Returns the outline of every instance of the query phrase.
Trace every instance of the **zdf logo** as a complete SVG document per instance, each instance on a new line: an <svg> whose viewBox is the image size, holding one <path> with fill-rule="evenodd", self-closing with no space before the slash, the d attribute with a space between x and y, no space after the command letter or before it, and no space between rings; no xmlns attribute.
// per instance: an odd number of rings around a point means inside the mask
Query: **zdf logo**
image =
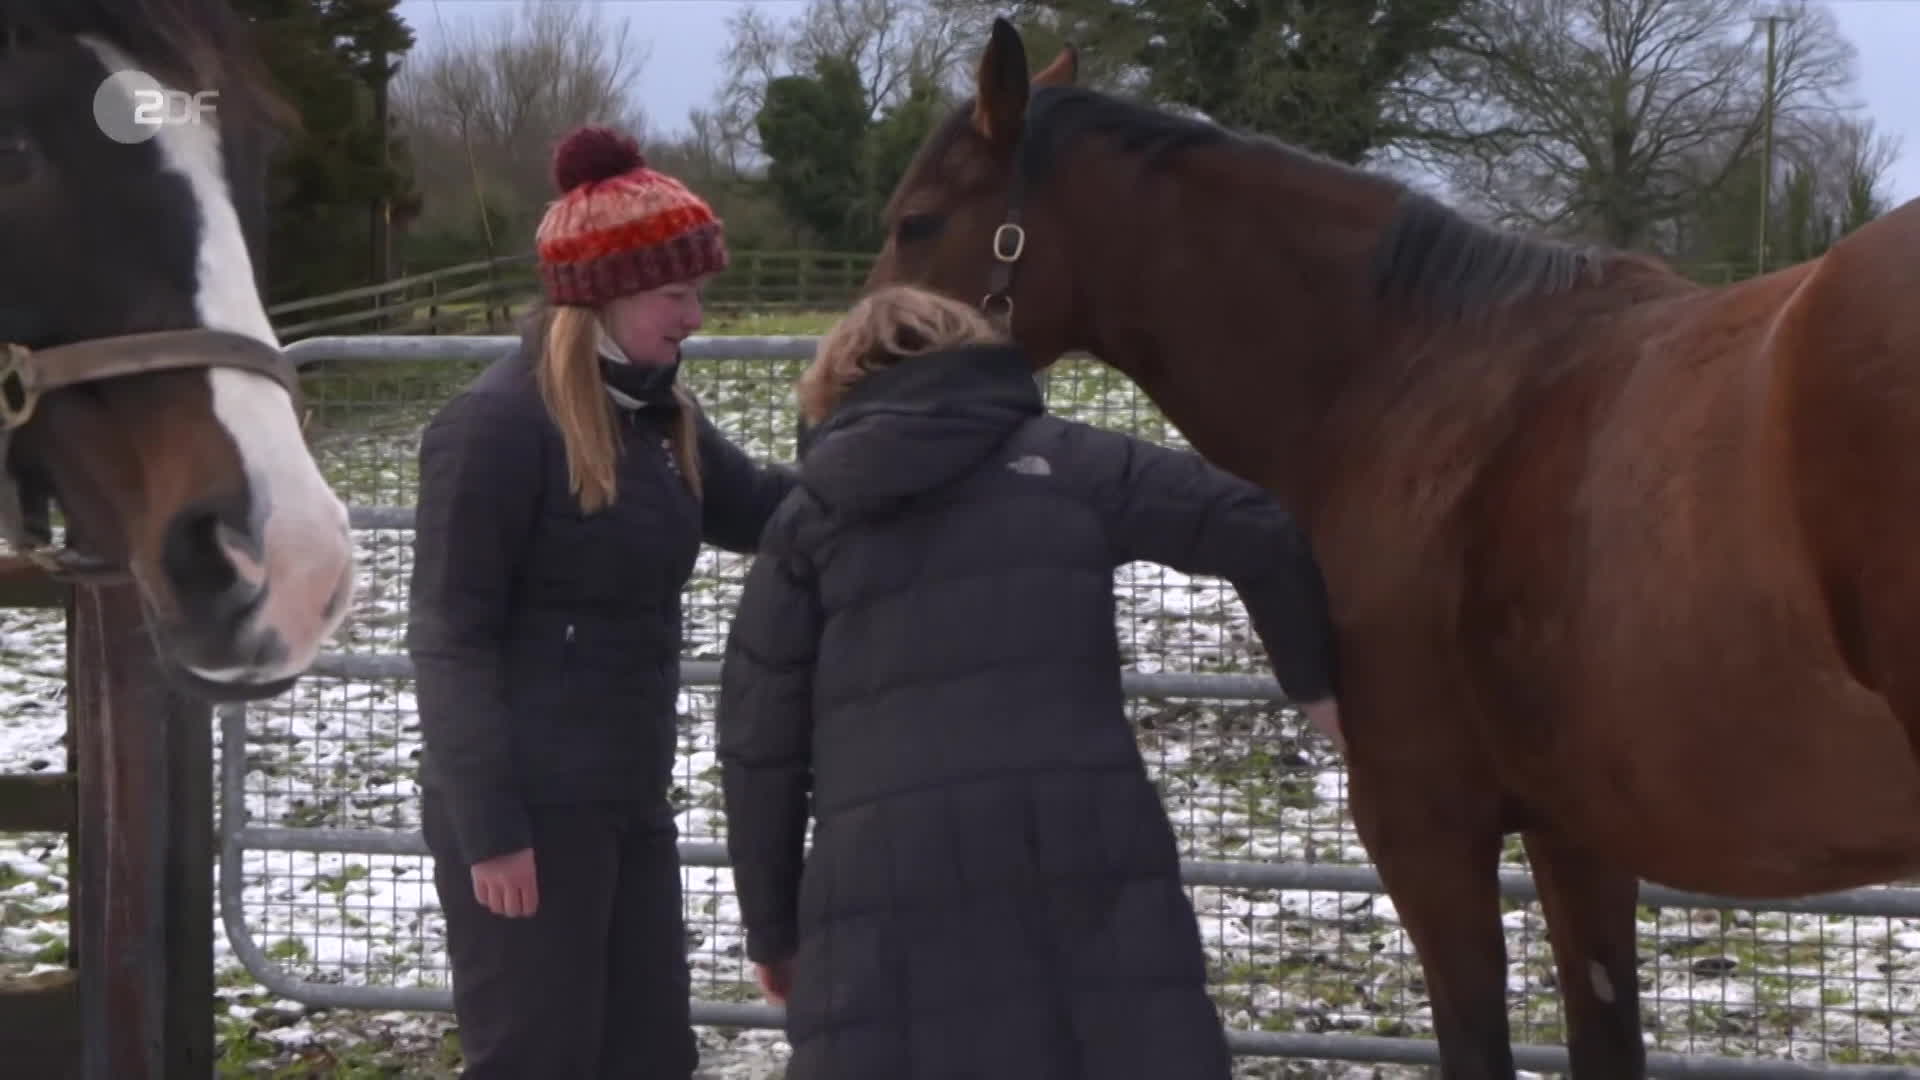
<svg viewBox="0 0 1920 1080"><path fill-rule="evenodd" d="M116 141L127 144L143 142L157 135L164 125L197 125L214 113L218 90L191 92L167 88L147 73L136 70L124 70L109 75L97 89L93 99L94 116L101 131Z"/></svg>

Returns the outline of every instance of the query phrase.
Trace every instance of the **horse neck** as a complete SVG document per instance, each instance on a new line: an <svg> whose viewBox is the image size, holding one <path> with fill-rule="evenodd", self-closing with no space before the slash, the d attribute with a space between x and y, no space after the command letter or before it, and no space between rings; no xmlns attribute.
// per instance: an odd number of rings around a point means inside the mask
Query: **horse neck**
<svg viewBox="0 0 1920 1080"><path fill-rule="evenodd" d="M1070 276L1081 285L1078 309L1091 315L1081 346L1131 377L1192 445L1212 461L1302 504L1312 501L1330 443L1322 437L1328 416L1373 367L1389 363L1390 341L1372 304L1371 259L1399 194L1398 185L1301 154L1228 146L1191 149L1167 165L1149 169L1137 160L1077 171L1109 187L1061 200L1073 251L1088 253Z"/></svg>
<svg viewBox="0 0 1920 1080"><path fill-rule="evenodd" d="M1485 228L1389 180L1287 148L1229 144L1191 149L1158 170L1117 156L1077 175L1101 178L1058 209L1070 223L1077 311L1092 313L1081 345L1133 378L1190 442L1210 459L1310 510L1370 458L1393 454L1382 438L1441 429L1466 444L1491 437L1510 416L1527 384L1570 356L1541 342L1607 324L1630 305L1698 288L1657 260L1540 241Z"/></svg>

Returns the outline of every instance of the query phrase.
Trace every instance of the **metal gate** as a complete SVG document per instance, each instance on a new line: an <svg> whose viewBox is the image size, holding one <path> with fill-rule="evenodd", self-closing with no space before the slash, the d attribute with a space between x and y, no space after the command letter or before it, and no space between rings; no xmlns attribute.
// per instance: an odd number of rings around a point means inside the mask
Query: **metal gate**
<svg viewBox="0 0 1920 1080"><path fill-rule="evenodd" d="M404 612L405 535L412 519L405 460L369 462L364 442L386 440L387 458L410 459L421 411L514 343L509 337L356 337L301 340L288 350L317 387L316 452L352 501L370 587L344 648L323 658L314 676L282 700L220 710L220 911L234 955L269 990L311 1005L342 1008L449 1010L425 851L412 816L410 667L396 637ZM1344 812L1344 771L1268 678L1230 586L1132 566L1117 576L1130 711L1178 832L1232 1047L1245 1056L1407 1064L1437 1063L1417 963ZM1641 980L1658 1073L1695 1076L1920 1075L1908 1062L1920 1061L1920 889L1872 888L1766 905L1643 887ZM780 1011L759 1003L730 918L722 815L714 791L710 714L719 647L746 559L706 551L689 593L678 798L699 1025L778 1028ZM687 342L691 378L715 420L759 457L791 458L790 385L814 338L708 338ZM1563 1068L1564 1040L1543 923L1516 844L1502 873L1518 1063L1527 1070ZM1178 445L1181 440L1126 381L1096 364L1065 362L1044 380L1053 411Z"/></svg>

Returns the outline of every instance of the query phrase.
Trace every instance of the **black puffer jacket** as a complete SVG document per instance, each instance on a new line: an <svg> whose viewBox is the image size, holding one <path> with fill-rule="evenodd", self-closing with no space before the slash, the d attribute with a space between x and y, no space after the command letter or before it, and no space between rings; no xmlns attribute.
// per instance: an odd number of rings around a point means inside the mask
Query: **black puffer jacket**
<svg viewBox="0 0 1920 1080"><path fill-rule="evenodd" d="M1223 1029L1210 1001L1195 916L1179 880L1176 841L1123 711L1113 589L1114 568L1135 559L1228 578L1238 589L1291 697L1310 702L1330 693L1330 625L1319 569L1290 515L1258 489L1185 454L1046 415L1020 352L986 346L915 359L866 378L812 437L797 490L771 522L738 606L724 661L718 732L731 858L752 960L792 960L789 1080L1061 1080L1203 1080L1228 1074ZM802 843L810 811L816 819L814 845L803 866Z"/></svg>
<svg viewBox="0 0 1920 1080"><path fill-rule="evenodd" d="M676 707L682 634L681 596L703 540L735 552L752 552L769 515L794 483L790 471L757 466L701 416L699 447L705 499L697 504L669 450L676 411L663 387L656 403L617 410L624 449L618 468L616 502L586 516L569 490L564 444L545 411L529 364L518 350L492 365L432 419L422 439L408 638L425 745L420 780L447 798L462 854L468 863L528 846L528 803L600 800L651 800L667 815L667 792L676 750Z"/></svg>

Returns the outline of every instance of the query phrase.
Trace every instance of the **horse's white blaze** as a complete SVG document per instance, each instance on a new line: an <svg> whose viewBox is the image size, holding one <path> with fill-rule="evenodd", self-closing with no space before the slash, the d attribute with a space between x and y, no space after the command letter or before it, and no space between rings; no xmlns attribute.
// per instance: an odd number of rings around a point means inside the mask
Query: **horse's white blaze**
<svg viewBox="0 0 1920 1080"><path fill-rule="evenodd" d="M246 472L252 501L249 524L260 556L236 558L234 567L247 578L262 578L265 596L242 640L270 633L284 646L275 663L263 668L196 669L198 675L218 682L267 681L292 675L308 666L351 607L353 564L346 506L328 487L306 447L289 393L266 377L231 369L208 371L214 412L236 445ZM242 229L225 181L217 124L204 116L201 122L164 124L153 140L167 168L185 178L197 201L201 219L196 304L202 326L245 334L275 346L279 343L259 297ZM87 40L111 72L135 67L128 57L105 42Z"/></svg>

